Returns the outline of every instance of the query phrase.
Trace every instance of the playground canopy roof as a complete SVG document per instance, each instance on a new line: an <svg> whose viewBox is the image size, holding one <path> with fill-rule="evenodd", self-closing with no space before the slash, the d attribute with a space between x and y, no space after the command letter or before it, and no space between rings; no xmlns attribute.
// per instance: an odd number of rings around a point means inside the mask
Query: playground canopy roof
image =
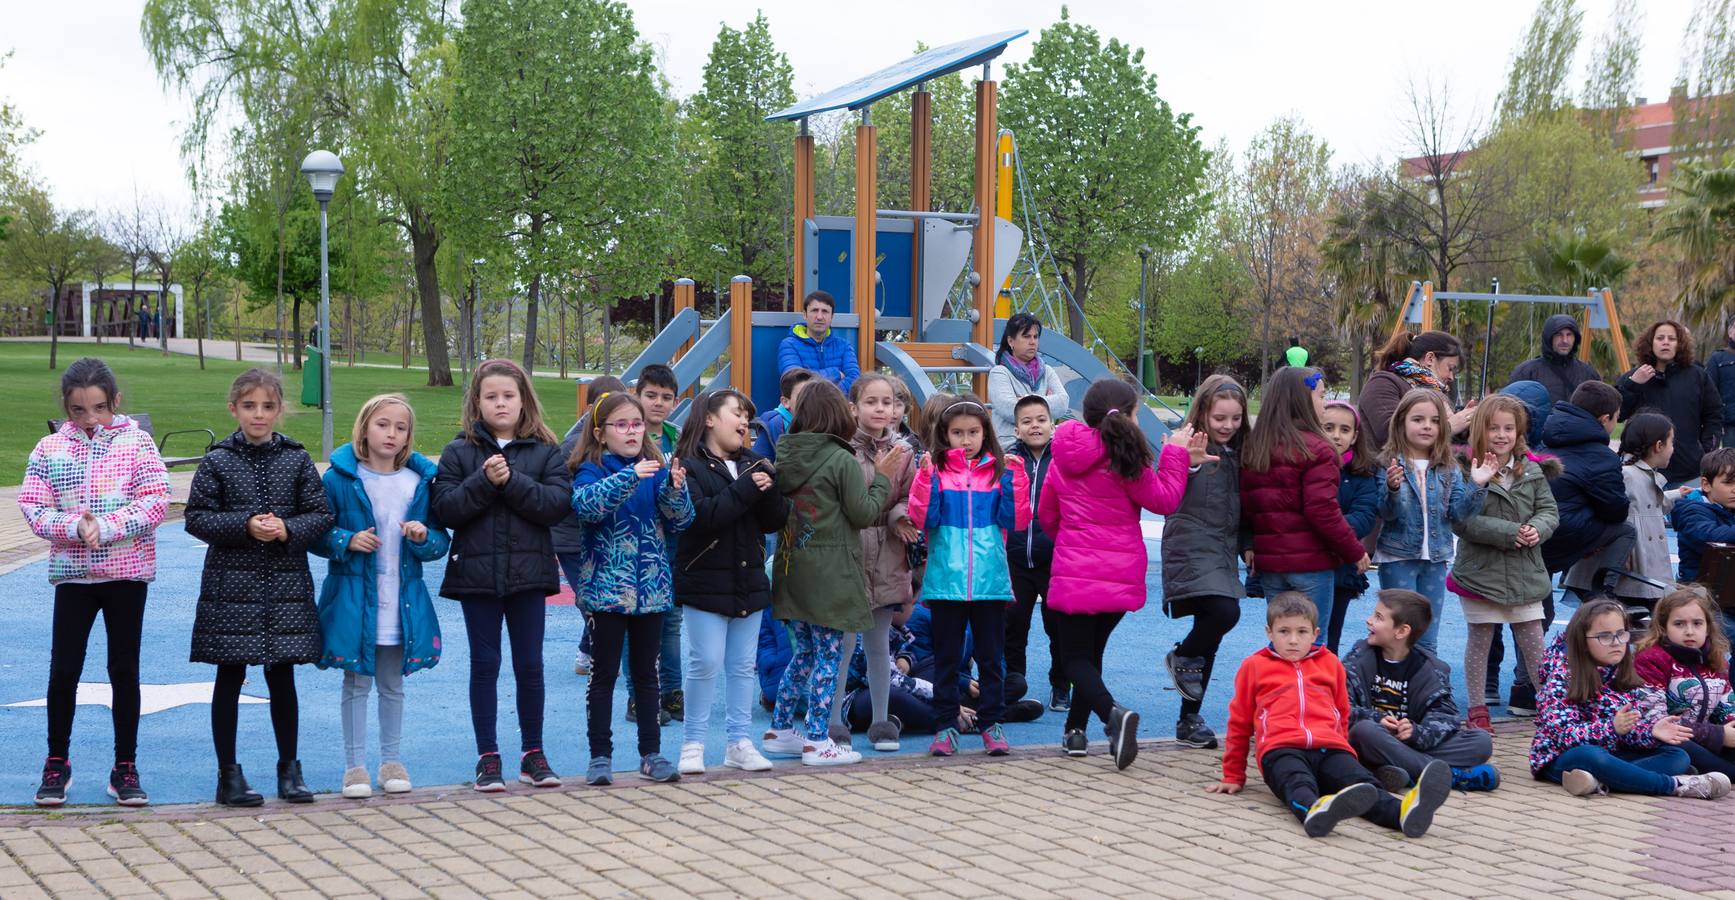
<svg viewBox="0 0 1735 900"><path fill-rule="evenodd" d="M1027 29L990 34L927 50L907 60L855 80L825 93L771 114L765 121L789 121L840 108L856 110L913 85L984 63L1000 55L1008 43L1027 34Z"/></svg>

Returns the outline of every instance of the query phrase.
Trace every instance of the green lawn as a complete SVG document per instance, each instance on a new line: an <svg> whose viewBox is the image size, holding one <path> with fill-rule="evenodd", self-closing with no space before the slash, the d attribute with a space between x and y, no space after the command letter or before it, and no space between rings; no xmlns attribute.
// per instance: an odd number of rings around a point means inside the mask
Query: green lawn
<svg viewBox="0 0 1735 900"><path fill-rule="evenodd" d="M209 356L202 372L195 357L128 348L124 343L102 345L99 355L114 368L122 388L122 410L150 413L157 433L189 428L209 428L221 438L235 429L225 404L229 382L247 365ZM47 419L61 417L58 389L60 371L47 369L48 344L0 343L0 420L10 424L0 431L0 485L19 484L30 450L45 432ZM418 415L417 449L431 456L451 440L458 429L461 396L459 387L431 388L424 385L425 372L341 366L333 366L334 444L346 443L357 411L369 396L395 390L407 394ZM287 370L285 378L287 408L279 430L304 442L318 458L321 427L319 408L300 405L301 373ZM576 418L574 386L555 377L536 377L536 386L552 428L561 435ZM97 348L86 345L61 345L61 368L84 353ZM178 436L167 449L177 455L197 452L196 439Z"/></svg>

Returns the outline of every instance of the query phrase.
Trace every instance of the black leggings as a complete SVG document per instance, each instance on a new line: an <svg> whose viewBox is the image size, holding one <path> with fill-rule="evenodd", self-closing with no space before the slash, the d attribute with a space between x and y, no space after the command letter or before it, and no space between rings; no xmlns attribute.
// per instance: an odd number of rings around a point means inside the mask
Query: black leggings
<svg viewBox="0 0 1735 900"><path fill-rule="evenodd" d="M1064 726L1066 730L1082 730L1093 712L1106 724L1114 706L1113 698L1102 678L1102 661L1109 636L1124 616L1122 612L1087 614L1071 614L1055 611L1053 615L1065 676L1073 684L1073 699Z"/></svg>
<svg viewBox="0 0 1735 900"><path fill-rule="evenodd" d="M88 640L98 613L102 612L107 640L107 670L111 687L115 763L135 761L140 708L139 666L142 624L148 584L133 579L86 584L64 583L55 586L48 688L46 696L49 757L68 758L71 731L76 707L77 687L85 662Z"/></svg>
<svg viewBox="0 0 1735 900"><path fill-rule="evenodd" d="M593 635L593 663L587 691L587 736L592 758L613 756L612 701L624 647L628 664L632 669L632 697L637 714L638 748L641 757L658 753L660 749L658 655L663 633L665 615L661 613L635 614L598 612L592 615Z"/></svg>
<svg viewBox="0 0 1735 900"><path fill-rule="evenodd" d="M212 733L219 767L235 765L239 699L248 667L241 664L218 665L212 699L211 714ZM264 667L264 676L270 699L270 713L278 751L278 762L287 762L297 759L298 733L298 703L294 674L294 665L288 663Z"/></svg>
<svg viewBox="0 0 1735 900"><path fill-rule="evenodd" d="M1204 658L1202 678L1204 684L1208 687L1214 666L1214 660L1224 636L1235 627L1239 620L1240 612L1238 600L1228 597L1194 597L1169 602L1168 607L1170 616L1176 618L1191 616L1194 621L1191 630L1175 647L1177 657ZM1179 710L1182 716L1199 714L1202 708L1202 701L1190 700L1182 696Z"/></svg>

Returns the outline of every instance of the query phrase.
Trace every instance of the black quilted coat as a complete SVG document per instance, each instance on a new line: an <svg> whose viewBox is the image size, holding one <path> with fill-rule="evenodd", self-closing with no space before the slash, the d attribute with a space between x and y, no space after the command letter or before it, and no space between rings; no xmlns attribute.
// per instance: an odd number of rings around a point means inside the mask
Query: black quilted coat
<svg viewBox="0 0 1735 900"><path fill-rule="evenodd" d="M572 481L557 445L528 438L513 439L502 449L488 436L482 445L460 436L442 450L432 491L432 508L436 517L454 532L440 596L456 600L499 599L533 590L547 597L559 591L559 578L550 529L571 513ZM503 454L512 472L507 482L497 488L483 474L483 462L496 453Z"/></svg>
<svg viewBox="0 0 1735 900"><path fill-rule="evenodd" d="M307 551L334 524L317 469L300 443L276 433L268 442L254 446L238 431L210 448L195 473L185 513L186 532L208 545L192 636L191 661L218 664L270 665L314 662L320 654L317 617ZM287 542L254 540L246 530L249 517L270 511L286 523Z"/></svg>

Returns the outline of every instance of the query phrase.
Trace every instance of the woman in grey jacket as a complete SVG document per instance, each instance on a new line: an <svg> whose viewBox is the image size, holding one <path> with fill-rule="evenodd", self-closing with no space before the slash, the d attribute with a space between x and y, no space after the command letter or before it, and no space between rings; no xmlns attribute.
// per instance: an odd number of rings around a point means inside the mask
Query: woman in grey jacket
<svg viewBox="0 0 1735 900"><path fill-rule="evenodd" d="M1070 399L1059 373L1045 364L1038 352L1042 325L1036 317L1028 313L1017 313L1008 320L996 356L996 365L988 372L988 395L994 429L1002 447L1016 446L1016 403L1025 396L1042 396L1049 404L1051 418L1059 421L1070 409Z"/></svg>

